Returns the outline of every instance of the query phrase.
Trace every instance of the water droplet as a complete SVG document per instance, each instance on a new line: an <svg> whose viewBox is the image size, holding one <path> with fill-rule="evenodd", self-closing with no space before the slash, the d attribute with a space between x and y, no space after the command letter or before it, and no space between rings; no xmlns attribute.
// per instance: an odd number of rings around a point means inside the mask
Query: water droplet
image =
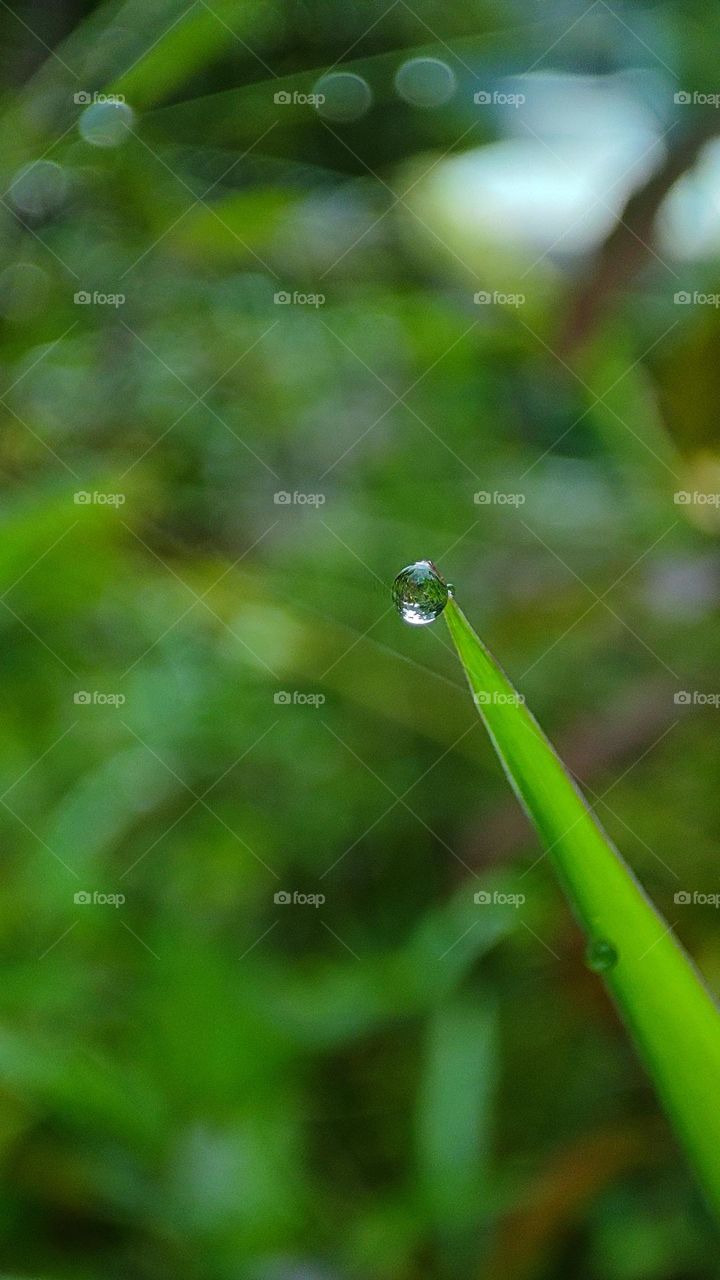
<svg viewBox="0 0 720 1280"><path fill-rule="evenodd" d="M423 625L433 622L444 609L448 599L448 585L430 560L421 560L404 568L395 579L392 590L394 603L403 620L412 625Z"/></svg>
<svg viewBox="0 0 720 1280"><path fill-rule="evenodd" d="M118 146L126 140L133 125L134 115L131 107L126 102L114 101L96 102L87 107L81 115L78 126L80 134L84 141L92 145L105 148Z"/></svg>
<svg viewBox="0 0 720 1280"><path fill-rule="evenodd" d="M615 967L619 958L616 948L608 941L604 939L596 939L589 944L586 951L586 962L589 968L595 972L605 972Z"/></svg>
<svg viewBox="0 0 720 1280"><path fill-rule="evenodd" d="M313 93L318 95L317 110L320 115L339 123L355 121L367 113L372 103L372 92L367 81L357 74L345 72L334 72L321 77L313 88Z"/></svg>
<svg viewBox="0 0 720 1280"><path fill-rule="evenodd" d="M428 57L408 59L401 65L395 76L395 89L399 96L412 105L422 108L430 108L444 104L453 96L456 86L455 74L447 64L439 59Z"/></svg>
<svg viewBox="0 0 720 1280"><path fill-rule="evenodd" d="M53 211L64 199L67 187L67 176L59 165L52 161L38 160L22 167L15 175L9 190L10 199L17 209L36 218L44 217Z"/></svg>

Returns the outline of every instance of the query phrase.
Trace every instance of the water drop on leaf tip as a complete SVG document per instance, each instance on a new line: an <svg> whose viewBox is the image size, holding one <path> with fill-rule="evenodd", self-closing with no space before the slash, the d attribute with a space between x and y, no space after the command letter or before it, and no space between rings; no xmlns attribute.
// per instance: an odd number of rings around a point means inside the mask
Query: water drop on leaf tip
<svg viewBox="0 0 720 1280"><path fill-rule="evenodd" d="M393 600L402 619L411 625L425 625L434 621L442 612L446 605L452 590L433 563L428 560L420 560L404 568L395 579L392 590Z"/></svg>

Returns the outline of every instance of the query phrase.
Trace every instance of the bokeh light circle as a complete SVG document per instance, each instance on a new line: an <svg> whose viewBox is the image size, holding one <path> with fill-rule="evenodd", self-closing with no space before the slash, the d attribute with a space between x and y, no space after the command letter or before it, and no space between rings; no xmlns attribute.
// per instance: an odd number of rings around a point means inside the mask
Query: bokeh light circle
<svg viewBox="0 0 720 1280"><path fill-rule="evenodd" d="M19 212L36 217L42 217L52 212L64 199L67 188L67 177L65 171L53 161L40 160L23 166L14 176L9 193L12 203Z"/></svg>
<svg viewBox="0 0 720 1280"><path fill-rule="evenodd" d="M362 77L354 73L342 72L332 72L320 78L314 86L313 91L319 98L316 108L320 115L339 123L355 121L365 115L370 108L373 96L368 82Z"/></svg>
<svg viewBox="0 0 720 1280"><path fill-rule="evenodd" d="M410 59L403 63L396 73L394 83L395 89L399 96L412 105L423 108L430 108L444 104L453 96L456 88L456 77L449 65L439 59L426 57Z"/></svg>

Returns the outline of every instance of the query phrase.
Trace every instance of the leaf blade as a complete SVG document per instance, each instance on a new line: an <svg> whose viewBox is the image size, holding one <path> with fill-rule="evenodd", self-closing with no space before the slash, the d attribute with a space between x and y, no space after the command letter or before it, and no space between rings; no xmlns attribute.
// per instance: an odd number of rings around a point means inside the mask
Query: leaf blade
<svg viewBox="0 0 720 1280"><path fill-rule="evenodd" d="M475 633L453 598L445 609L446 620L477 707L511 785L547 850L579 922L591 939L609 941L618 952L618 963L603 975L629 1027L665 1107L694 1164L711 1206L720 1217L720 1112L716 1104L720 1067L720 1012L695 967L610 840L555 751L501 668Z"/></svg>

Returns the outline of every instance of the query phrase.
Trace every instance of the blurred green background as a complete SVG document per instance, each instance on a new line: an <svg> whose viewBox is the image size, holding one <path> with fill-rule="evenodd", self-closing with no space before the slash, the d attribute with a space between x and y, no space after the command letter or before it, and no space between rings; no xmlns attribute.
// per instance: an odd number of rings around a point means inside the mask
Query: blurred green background
<svg viewBox="0 0 720 1280"><path fill-rule="evenodd" d="M402 565L430 556L578 776L601 818L715 989L720 981L717 893L719 494L720 127L715 12L698 4L575 4L186 0L92 4L16 0L0 10L3 47L0 216L1 718L0 1258L4 1276L216 1280L540 1280L700 1280L720 1276L716 1232L599 979L584 967L581 937L480 727L442 623L410 630L392 610L388 588Z"/></svg>

